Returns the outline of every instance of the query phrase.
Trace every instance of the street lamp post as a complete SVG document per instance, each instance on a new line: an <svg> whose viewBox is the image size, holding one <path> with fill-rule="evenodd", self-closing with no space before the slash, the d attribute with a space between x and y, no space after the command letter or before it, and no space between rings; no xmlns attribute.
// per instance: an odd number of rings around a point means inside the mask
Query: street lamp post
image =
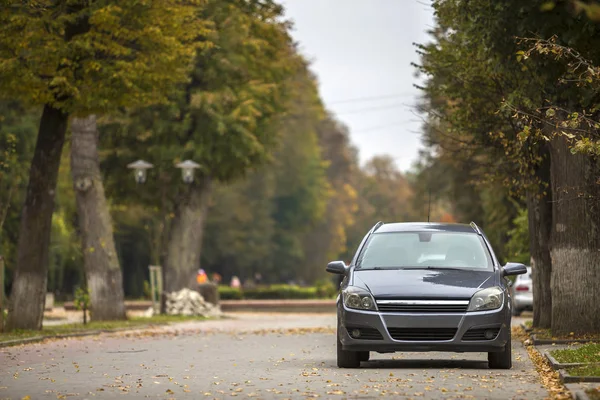
<svg viewBox="0 0 600 400"><path fill-rule="evenodd" d="M191 184L194 180L194 170L198 168L200 168L200 164L190 160L186 160L182 162L177 164L176 163L176 167L181 169L182 171L182 177L183 181L187 184Z"/></svg>
<svg viewBox="0 0 600 400"><path fill-rule="evenodd" d="M133 169L136 183L140 184L145 183L147 176L147 170L153 168L153 165L143 160L139 160L134 162L127 165L128 169Z"/></svg>
<svg viewBox="0 0 600 400"><path fill-rule="evenodd" d="M163 274L161 266L150 266L151 285L151 289L153 304L153 308L155 312L161 308L158 303L160 302L160 295L156 295L162 291L162 276ZM136 183L141 184L145 183L147 178L147 170L155 167L151 164L143 160L138 160L127 165L127 168L133 169ZM191 160L186 160L175 165L178 168L182 170L182 179L184 183L189 184L193 183L195 169L201 168L199 164Z"/></svg>

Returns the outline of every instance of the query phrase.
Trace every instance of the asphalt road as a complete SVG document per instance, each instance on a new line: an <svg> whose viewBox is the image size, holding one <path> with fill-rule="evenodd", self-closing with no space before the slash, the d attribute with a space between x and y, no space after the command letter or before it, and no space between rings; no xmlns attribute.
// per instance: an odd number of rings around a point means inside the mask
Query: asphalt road
<svg viewBox="0 0 600 400"><path fill-rule="evenodd" d="M524 348L517 342L513 344L513 370L505 371L487 369L486 354L424 353L399 353L392 355L373 354L373 360L354 370L340 370L335 366L334 315L239 315L235 319L184 324L140 334L126 333L65 340L0 349L0 399L43 399L72 398L76 399L151 398L169 399L276 398L375 398L380 397L407 398L544 399L548 394L541 384Z"/></svg>

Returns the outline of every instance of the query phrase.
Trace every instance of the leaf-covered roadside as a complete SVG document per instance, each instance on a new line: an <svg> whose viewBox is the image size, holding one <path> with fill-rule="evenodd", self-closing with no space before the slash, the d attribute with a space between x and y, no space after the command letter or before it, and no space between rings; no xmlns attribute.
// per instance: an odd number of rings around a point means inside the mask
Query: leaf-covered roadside
<svg viewBox="0 0 600 400"><path fill-rule="evenodd" d="M51 336L71 334L98 331L107 331L130 328L138 328L156 325L165 325L178 322L207 320L208 318L204 317L190 316L164 315L149 317L137 317L122 321L93 321L85 325L79 324L69 324L44 328L40 331L36 330L16 330L6 333L0 333L0 343L15 340L43 336Z"/></svg>
<svg viewBox="0 0 600 400"><path fill-rule="evenodd" d="M562 383L560 380L558 372L554 370L546 358L539 353L534 346L530 345L528 341L529 337L522 328L513 328L512 333L513 338L517 339L524 343L530 358L535 366L536 370L540 377L540 381L548 391L552 400L564 400L571 399L570 393Z"/></svg>

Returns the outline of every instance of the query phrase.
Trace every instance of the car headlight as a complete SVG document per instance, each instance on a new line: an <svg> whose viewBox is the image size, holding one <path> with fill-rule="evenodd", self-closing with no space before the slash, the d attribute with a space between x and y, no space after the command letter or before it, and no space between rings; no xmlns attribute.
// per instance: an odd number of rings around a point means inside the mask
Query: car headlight
<svg viewBox="0 0 600 400"><path fill-rule="evenodd" d="M346 307L354 309L369 310L377 310L374 300L370 293L364 289L356 287L350 286L342 291L343 301Z"/></svg>
<svg viewBox="0 0 600 400"><path fill-rule="evenodd" d="M504 294L503 290L499 287L492 287L485 289L481 290L475 293L471 299L467 311L478 311L491 310L500 308L503 304L504 300Z"/></svg>

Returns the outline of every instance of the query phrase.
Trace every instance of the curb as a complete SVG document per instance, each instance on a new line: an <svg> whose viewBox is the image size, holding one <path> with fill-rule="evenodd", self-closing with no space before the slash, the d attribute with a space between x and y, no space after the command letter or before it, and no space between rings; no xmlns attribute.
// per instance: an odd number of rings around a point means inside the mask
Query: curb
<svg viewBox="0 0 600 400"><path fill-rule="evenodd" d="M529 327L528 327L523 323L522 322L519 326L527 333L531 333L533 330L533 328Z"/></svg>
<svg viewBox="0 0 600 400"><path fill-rule="evenodd" d="M563 369L571 367L576 367L583 366L591 364L596 364L594 363L561 363L556 360L549 352L544 352L544 354L550 363L552 367L556 370Z"/></svg>
<svg viewBox="0 0 600 400"><path fill-rule="evenodd" d="M587 377L573 376L569 375L566 369L568 367L575 367L588 364L590 363L568 363L562 364L557 361L553 356L548 353L552 350L540 348L538 343L534 343L534 339L535 335L530 335L531 344L540 355L547 360L553 370L558 372L559 380L563 385L570 397L576 400L590 400L589 396L585 393L585 389L582 389L580 384L590 382L600 382L600 377ZM575 387L569 387L573 385L578 385Z"/></svg>
<svg viewBox="0 0 600 400"><path fill-rule="evenodd" d="M573 376L569 374L566 370L562 369L560 371L559 369L559 374L560 380L564 383L577 383L588 382L595 383L600 382L600 376Z"/></svg>
<svg viewBox="0 0 600 400"><path fill-rule="evenodd" d="M598 342L598 339L538 339L536 334L531 334L531 340L534 345L543 345L562 344L566 344L581 343L581 344Z"/></svg>
<svg viewBox="0 0 600 400"><path fill-rule="evenodd" d="M575 400L590 400L589 396L583 391L578 390L574 392L573 396Z"/></svg>
<svg viewBox="0 0 600 400"><path fill-rule="evenodd" d="M125 300L124 303L126 311L144 311L151 307L153 302L145 300ZM67 311L75 311L77 310L73 302L63 302L63 308Z"/></svg>

